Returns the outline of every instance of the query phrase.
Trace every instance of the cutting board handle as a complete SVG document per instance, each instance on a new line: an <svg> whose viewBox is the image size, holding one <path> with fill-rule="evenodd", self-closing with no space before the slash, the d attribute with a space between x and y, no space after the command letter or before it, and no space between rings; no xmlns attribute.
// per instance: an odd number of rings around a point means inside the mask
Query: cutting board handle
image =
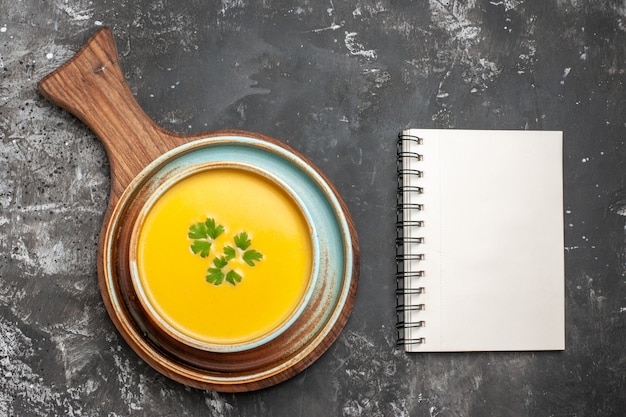
<svg viewBox="0 0 626 417"><path fill-rule="evenodd" d="M134 97L126 81L119 64L117 49L112 32L107 28L101 28L89 40L79 52L68 62L42 79L38 85L38 89L43 96L76 116L92 129L103 143L110 162L111 172L111 204L116 201L130 182L143 168L160 155L189 140L188 137L169 132L156 124L141 108Z"/></svg>

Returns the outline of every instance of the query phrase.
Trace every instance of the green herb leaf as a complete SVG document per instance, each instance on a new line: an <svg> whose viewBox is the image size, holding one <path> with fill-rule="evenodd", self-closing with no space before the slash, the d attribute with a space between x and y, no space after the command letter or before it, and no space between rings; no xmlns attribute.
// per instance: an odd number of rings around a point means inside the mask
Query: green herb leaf
<svg viewBox="0 0 626 417"><path fill-rule="evenodd" d="M196 254L200 254L201 257L204 258L208 256L210 251L211 246L211 242L200 240L195 240L191 246L190 247L193 253Z"/></svg>
<svg viewBox="0 0 626 417"><path fill-rule="evenodd" d="M263 255L259 252L253 249L251 249L243 253L243 259L247 264L251 266L255 266L254 262L262 259Z"/></svg>
<svg viewBox="0 0 626 417"><path fill-rule="evenodd" d="M231 246L225 246L224 249L225 258L228 262L229 261L235 258L236 254L236 249Z"/></svg>
<svg viewBox="0 0 626 417"><path fill-rule="evenodd" d="M204 239L208 238L207 228L206 227L205 223L198 223L191 226L190 226L189 230L188 237L192 239Z"/></svg>
<svg viewBox="0 0 626 417"><path fill-rule="evenodd" d="M208 218L205 222L207 233L210 238L215 239L224 232L224 227L221 225L216 225L215 220L212 218Z"/></svg>
<svg viewBox="0 0 626 417"><path fill-rule="evenodd" d="M210 283L212 283L217 286L222 284L222 283L224 279L224 275L221 270L222 269L216 268L209 268L208 270L208 274L206 277L206 281Z"/></svg>
<svg viewBox="0 0 626 417"><path fill-rule="evenodd" d="M237 282L241 282L242 278L238 273L233 270L230 270L227 274L225 280L233 285L236 285Z"/></svg>
<svg viewBox="0 0 626 417"><path fill-rule="evenodd" d="M214 266L220 269L224 268L228 263L228 260L225 259L227 258L223 256L221 257L215 257L215 258L213 262Z"/></svg>
<svg viewBox="0 0 626 417"><path fill-rule="evenodd" d="M245 232L241 232L241 233L237 235L234 237L235 245L240 249L245 251L251 245L251 241L248 237L247 233Z"/></svg>

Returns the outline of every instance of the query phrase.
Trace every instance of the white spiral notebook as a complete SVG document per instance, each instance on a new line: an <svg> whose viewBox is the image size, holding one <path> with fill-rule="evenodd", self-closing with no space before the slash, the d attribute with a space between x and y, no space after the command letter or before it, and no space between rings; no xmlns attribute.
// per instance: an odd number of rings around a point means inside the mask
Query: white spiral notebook
<svg viewBox="0 0 626 417"><path fill-rule="evenodd" d="M562 131L506 131L410 129L400 133L398 144L398 189L397 290L399 342L407 351L424 352L453 351L501 351L564 350L565 344Z"/></svg>

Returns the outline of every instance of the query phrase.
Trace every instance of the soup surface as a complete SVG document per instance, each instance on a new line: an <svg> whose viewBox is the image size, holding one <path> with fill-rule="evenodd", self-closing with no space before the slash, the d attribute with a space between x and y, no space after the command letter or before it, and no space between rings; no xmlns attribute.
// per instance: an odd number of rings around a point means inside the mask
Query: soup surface
<svg viewBox="0 0 626 417"><path fill-rule="evenodd" d="M176 331L192 340L210 344L227 345L251 342L272 332L285 323L299 307L309 284L312 268L311 232L305 217L294 199L276 183L258 173L237 167L211 167L181 179L165 190L149 209L144 219L135 231L137 276L135 282L139 284L152 311Z"/></svg>

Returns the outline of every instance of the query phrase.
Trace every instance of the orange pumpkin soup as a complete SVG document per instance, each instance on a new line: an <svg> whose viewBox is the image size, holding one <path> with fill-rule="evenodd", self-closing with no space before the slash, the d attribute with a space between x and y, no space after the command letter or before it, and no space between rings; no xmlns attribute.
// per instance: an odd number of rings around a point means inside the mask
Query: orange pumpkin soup
<svg viewBox="0 0 626 417"><path fill-rule="evenodd" d="M310 227L297 202L281 186L260 173L238 167L223 167L219 166L196 172L177 181L162 192L139 221L133 236L136 247L136 269L134 281L143 302L151 313L168 326L182 340L217 345L232 345L252 342L269 334L284 325L298 308L307 290L312 271L312 248Z"/></svg>

